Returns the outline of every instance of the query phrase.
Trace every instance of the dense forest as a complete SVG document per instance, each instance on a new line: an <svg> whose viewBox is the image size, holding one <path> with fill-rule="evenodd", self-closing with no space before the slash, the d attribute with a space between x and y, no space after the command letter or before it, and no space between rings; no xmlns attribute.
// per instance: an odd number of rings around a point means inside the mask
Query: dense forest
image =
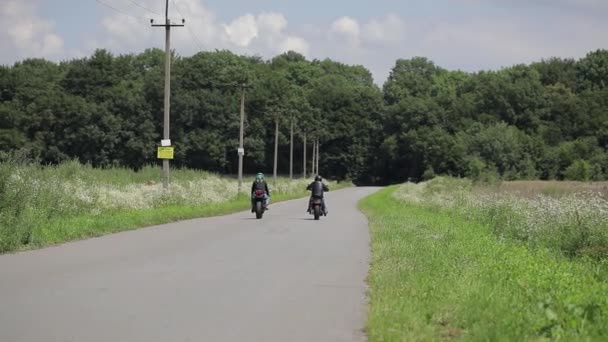
<svg viewBox="0 0 608 342"><path fill-rule="evenodd" d="M439 174L486 179L553 179L598 180L608 179L608 50L598 50L579 60L552 58L528 65L518 65L500 70L471 73L446 70L421 57L397 61L382 89L375 85L370 72L362 66L350 66L330 60L310 60L292 51L269 60L248 56L239 56L227 51L202 52L190 57L175 56L172 69L171 138L176 148L174 165L229 174L236 173L240 98L245 84L245 173L272 171L275 123L279 122L279 173L289 172L289 141L291 124L295 129L294 173L302 173L303 137L307 138L309 152L315 139L320 142L320 173L327 177L380 184L427 179ZM115 56L104 50L98 50L90 57L55 63L40 59L28 59L10 66L0 66L0 159L16 153L44 164L53 164L72 159L102 167L119 165L137 169L156 162L156 147L162 135L164 58L163 50L151 49L142 53Z"/></svg>

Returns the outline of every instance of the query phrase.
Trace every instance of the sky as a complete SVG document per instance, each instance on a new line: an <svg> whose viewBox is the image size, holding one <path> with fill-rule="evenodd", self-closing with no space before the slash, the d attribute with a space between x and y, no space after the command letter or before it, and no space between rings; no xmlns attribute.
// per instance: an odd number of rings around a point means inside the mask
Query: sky
<svg viewBox="0 0 608 342"><path fill-rule="evenodd" d="M330 58L344 63L365 65L372 73L377 84L383 84L397 59L425 56L446 69L471 71L498 69L520 63L528 63L551 57L581 58L591 51L608 48L608 0L376 0L370 1L336 0L170 0L169 15L175 23L186 19L186 26L172 29L172 47L180 56L189 56L202 50L228 49L236 53L270 58L288 50L300 52L310 59ZM116 54L141 52L150 47L164 48L164 33L162 28L150 27L150 18L161 24L164 16L165 0L0 0L0 22L4 23L0 35L0 64L9 65L25 58L45 58L56 61L89 56L96 48L104 48Z"/></svg>

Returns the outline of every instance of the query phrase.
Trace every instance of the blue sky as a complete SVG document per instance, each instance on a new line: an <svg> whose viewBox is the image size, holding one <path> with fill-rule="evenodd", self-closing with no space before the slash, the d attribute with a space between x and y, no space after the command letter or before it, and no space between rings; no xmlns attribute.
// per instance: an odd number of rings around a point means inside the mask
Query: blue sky
<svg viewBox="0 0 608 342"><path fill-rule="evenodd" d="M580 58L593 49L608 48L608 0L376 0L372 1L318 0L299 1L257 0L171 0L170 16L177 19L185 16L189 28L174 29L173 46L181 55L187 56L201 50L229 49L242 54L260 55L267 58L290 49L300 52L311 58L330 58L351 64L362 64L369 68L379 84L383 82L397 58L426 56L445 68L472 71L483 69L495 69L519 63L526 63L554 56ZM163 47L163 34L160 28L150 28L147 18L160 17L141 8L145 7L155 12L164 13L164 0L0 0L0 19L8 29L0 32L0 64L11 64L26 57L44 57L55 61L89 55L95 48L104 48L116 53L140 52L147 47Z"/></svg>

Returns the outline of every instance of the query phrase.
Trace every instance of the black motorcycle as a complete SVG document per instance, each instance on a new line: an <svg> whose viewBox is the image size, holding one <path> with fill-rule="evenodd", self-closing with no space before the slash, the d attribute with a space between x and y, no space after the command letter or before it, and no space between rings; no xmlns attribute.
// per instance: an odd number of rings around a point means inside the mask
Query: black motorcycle
<svg viewBox="0 0 608 342"><path fill-rule="evenodd" d="M265 203L265 191L263 190L255 190L254 195L254 210L256 215L256 219L260 219L262 218L264 213L267 209Z"/></svg>
<svg viewBox="0 0 608 342"><path fill-rule="evenodd" d="M322 200L318 198L314 198L310 200L310 209L311 207L310 213L314 216L314 220L319 220L322 213Z"/></svg>

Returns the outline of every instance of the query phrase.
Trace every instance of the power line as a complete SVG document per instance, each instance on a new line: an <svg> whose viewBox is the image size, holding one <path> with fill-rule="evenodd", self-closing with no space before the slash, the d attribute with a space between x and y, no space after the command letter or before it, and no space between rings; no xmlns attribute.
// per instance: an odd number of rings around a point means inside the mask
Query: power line
<svg viewBox="0 0 608 342"><path fill-rule="evenodd" d="M160 16L162 16L163 15L159 13L149 9L150 8L148 8L133 0L129 0L130 2L138 7L139 7L153 14Z"/></svg>
<svg viewBox="0 0 608 342"><path fill-rule="evenodd" d="M198 46L200 51L204 50L204 46L201 41L195 33L190 27L191 26L186 26L188 30ZM173 3L175 8L182 17L182 18L186 18L185 17L180 10L178 5L175 0L172 0Z"/></svg>
<svg viewBox="0 0 608 342"><path fill-rule="evenodd" d="M142 19L149 20L149 18L143 17L138 17L131 14L127 12L117 8L101 0L96 0L96 2L105 6L115 11L124 15L132 18L138 20L138 21Z"/></svg>
<svg viewBox="0 0 608 342"><path fill-rule="evenodd" d="M180 10L178 5L177 4L175 0L171 0L173 3L175 8L182 17L182 18L186 18L185 17Z"/></svg>
<svg viewBox="0 0 608 342"><path fill-rule="evenodd" d="M100 0L95 0L96 2L105 6L119 13L137 20L144 20L148 21L153 18L149 17L139 16L137 16L120 9L104 1ZM156 12L150 11L152 13L156 15L163 16L165 15L160 14L156 14ZM135 3L134 1L131 2Z"/></svg>

